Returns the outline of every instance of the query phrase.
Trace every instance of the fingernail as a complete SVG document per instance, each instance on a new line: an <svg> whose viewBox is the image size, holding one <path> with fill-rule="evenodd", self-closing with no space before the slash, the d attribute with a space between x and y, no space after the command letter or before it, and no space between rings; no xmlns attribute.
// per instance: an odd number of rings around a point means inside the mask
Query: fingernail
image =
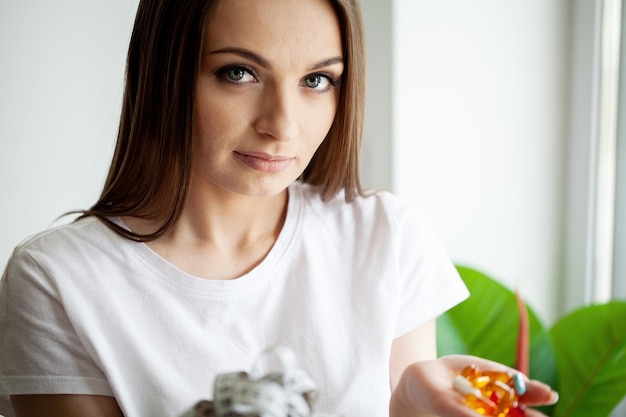
<svg viewBox="0 0 626 417"><path fill-rule="evenodd" d="M551 397L549 401L546 405L552 405L556 404L559 400L559 396L558 392L554 391L551 391Z"/></svg>

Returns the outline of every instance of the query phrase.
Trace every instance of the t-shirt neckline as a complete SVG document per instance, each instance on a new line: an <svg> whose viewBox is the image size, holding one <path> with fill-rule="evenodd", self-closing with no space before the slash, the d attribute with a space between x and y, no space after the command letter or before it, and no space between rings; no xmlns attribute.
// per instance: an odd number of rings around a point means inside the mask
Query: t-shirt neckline
<svg viewBox="0 0 626 417"><path fill-rule="evenodd" d="M274 244L263 260L250 271L237 278L226 280L209 279L196 276L186 272L175 266L153 250L147 244L123 239L125 245L162 280L167 281L172 285L197 291L222 292L236 292L253 288L271 278L273 270L278 267L292 245L300 216L302 195L299 187L292 185L288 189L288 196L287 209L284 223ZM128 228L121 218L116 218L115 221L122 226Z"/></svg>

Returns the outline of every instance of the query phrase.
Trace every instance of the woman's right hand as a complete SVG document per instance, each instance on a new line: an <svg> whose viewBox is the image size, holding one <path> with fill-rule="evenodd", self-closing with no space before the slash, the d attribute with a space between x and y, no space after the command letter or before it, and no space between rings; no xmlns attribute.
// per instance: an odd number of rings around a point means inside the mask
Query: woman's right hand
<svg viewBox="0 0 626 417"><path fill-rule="evenodd" d="M95 417L123 417L122 412L118 405L117 401L112 397L91 395L60 395L56 394L52 395L32 395L12 395L10 398L15 417L38 417L42 416L51 417L82 417L86 416Z"/></svg>

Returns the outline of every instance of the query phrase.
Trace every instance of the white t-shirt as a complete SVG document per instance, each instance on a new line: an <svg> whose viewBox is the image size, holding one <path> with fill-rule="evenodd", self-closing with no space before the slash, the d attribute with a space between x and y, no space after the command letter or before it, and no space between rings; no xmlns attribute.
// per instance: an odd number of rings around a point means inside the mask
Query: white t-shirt
<svg viewBox="0 0 626 417"><path fill-rule="evenodd" d="M235 280L209 280L191 276L164 260L146 245L121 238L96 219L88 218L33 236L16 248L0 284L0 393L5 399L10 394L63 393L115 396L126 417L178 417L201 399L211 399L213 379L219 373L248 370L260 352L278 343L294 350L300 366L321 388L315 411L335 412L348 416L387 417L389 396L389 362L391 341L437 316L469 295L451 262L422 218L386 191L347 204L341 195L324 204L312 187L297 182L290 187L287 216L282 231L267 257L252 271Z"/></svg>

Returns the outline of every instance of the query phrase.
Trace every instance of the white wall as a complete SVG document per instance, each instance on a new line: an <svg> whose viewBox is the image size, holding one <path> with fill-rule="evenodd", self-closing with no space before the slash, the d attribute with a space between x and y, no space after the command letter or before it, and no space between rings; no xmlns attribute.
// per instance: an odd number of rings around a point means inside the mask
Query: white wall
<svg viewBox="0 0 626 417"><path fill-rule="evenodd" d="M393 107L394 148L393 153L394 191L418 206L432 223L455 262L475 267L498 278L511 288L517 287L544 320L551 321L559 312L558 279L561 274L561 244L565 139L569 8L567 0L473 0L395 0L394 16Z"/></svg>
<svg viewBox="0 0 626 417"><path fill-rule="evenodd" d="M113 149L121 100L125 56L135 11L138 0L104 0L100 1L60 0L0 0L0 108L0 265L4 266L14 246L26 236L48 227L61 214L70 210L89 207L99 194Z"/></svg>

